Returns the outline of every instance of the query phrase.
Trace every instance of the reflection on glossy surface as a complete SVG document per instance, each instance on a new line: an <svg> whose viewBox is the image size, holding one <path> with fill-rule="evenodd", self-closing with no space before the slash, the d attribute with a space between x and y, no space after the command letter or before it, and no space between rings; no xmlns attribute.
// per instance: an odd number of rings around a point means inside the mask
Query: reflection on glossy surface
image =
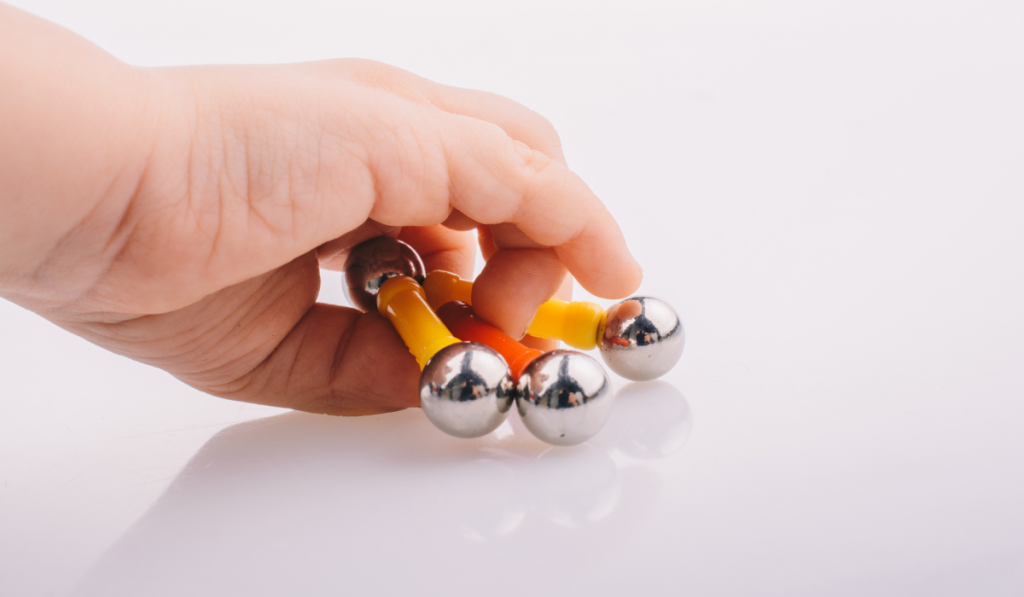
<svg viewBox="0 0 1024 597"><path fill-rule="evenodd" d="M468 462L455 468L442 479L437 494L437 509L442 516L457 527L464 537L478 541L493 540L507 535L515 530L523 521L526 515L527 504L522 493L522 484L513 470L505 464L492 460L482 459Z"/></svg>
<svg viewBox="0 0 1024 597"><path fill-rule="evenodd" d="M632 297L611 306L607 311L606 323L599 342L599 349L605 362L614 372L627 379L638 381L652 380L662 376L674 367L681 355L684 347L684 333L680 318L666 302L650 297Z"/></svg>
<svg viewBox="0 0 1024 597"><path fill-rule="evenodd" d="M540 456L530 469L531 485L545 489L533 500L554 523L567 527L579 527L602 520L616 508L621 491L621 483L616 465L606 452L592 445L584 444L567 449L552 448Z"/></svg>
<svg viewBox="0 0 1024 597"><path fill-rule="evenodd" d="M506 363L496 351L479 343L462 342L445 347L431 358L420 377L420 398L423 411L434 425L449 435L462 438L473 438L485 435L495 430L505 419L514 398L514 387Z"/></svg>
<svg viewBox="0 0 1024 597"><path fill-rule="evenodd" d="M575 445L590 439L603 428L611 411L614 396L607 375L602 367L589 356L574 351L555 350L538 357L527 366L519 380L517 400L518 411L528 429L538 438L548 443L559 446Z"/></svg>
<svg viewBox="0 0 1024 597"><path fill-rule="evenodd" d="M649 460L667 457L679 451L689 437L692 427L692 414L688 403L678 389L666 382L660 380L651 382L634 382L622 388L617 395L614 421L617 447L625 454L633 458Z"/></svg>
<svg viewBox="0 0 1024 597"><path fill-rule="evenodd" d="M416 409L384 416L339 418L293 413L229 427L207 442L143 518L103 556L78 589L76 595L153 596L195 594L260 596L304 593L305 588L335 586L343 594L392 594L413 583L432 583L442 576L455 579L446 594L520 595L535 589L540 578L567 582L597 566L615 566L622 541L641 529L660 495L661 485L656 469L625 455L636 451L631 446L679 445L678 436L648 422L690 412L681 395L667 384L641 384L626 387L627 404L653 411L644 415L629 406L614 410L610 424L587 445L553 449L530 435L518 417L511 417L492 434L471 441L442 436ZM531 576L509 574L509 562L521 561L529 553ZM586 558L565 558L571 553L587 553ZM654 458L656 450L644 452L643 458Z"/></svg>

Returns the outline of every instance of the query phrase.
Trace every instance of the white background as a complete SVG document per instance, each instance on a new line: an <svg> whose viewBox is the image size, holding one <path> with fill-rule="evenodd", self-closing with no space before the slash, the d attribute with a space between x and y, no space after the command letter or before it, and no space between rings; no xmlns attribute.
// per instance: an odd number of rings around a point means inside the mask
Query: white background
<svg viewBox="0 0 1024 597"><path fill-rule="evenodd" d="M609 427L586 446L547 450L515 421L479 441L457 441L433 429L419 411L359 419L319 417L224 401L201 394L164 373L102 351L9 303L0 302L0 595L625 595L1024 595L1024 5L1020 1L883 1L481 2L18 0L13 4L65 25L134 64L273 63L356 56L388 62L441 82L504 93L546 115L561 133L569 162L616 214L647 274L640 292L664 298L679 310L689 335L681 364L660 382L621 388ZM340 302L339 278L327 273L321 299Z"/></svg>

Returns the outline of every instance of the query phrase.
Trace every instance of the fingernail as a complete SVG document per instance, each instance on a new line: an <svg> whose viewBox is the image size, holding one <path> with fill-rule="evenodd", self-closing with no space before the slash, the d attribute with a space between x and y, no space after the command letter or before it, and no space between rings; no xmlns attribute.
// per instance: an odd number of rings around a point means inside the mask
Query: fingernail
<svg viewBox="0 0 1024 597"><path fill-rule="evenodd" d="M539 310L539 306L538 308L534 310L530 317L528 318L524 327L522 331L519 335L517 340L521 340L527 335L529 328L536 316Z"/></svg>

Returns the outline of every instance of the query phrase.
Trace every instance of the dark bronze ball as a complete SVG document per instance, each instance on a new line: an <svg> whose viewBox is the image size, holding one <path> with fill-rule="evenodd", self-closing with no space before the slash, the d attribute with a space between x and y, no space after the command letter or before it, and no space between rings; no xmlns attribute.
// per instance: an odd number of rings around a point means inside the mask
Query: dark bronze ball
<svg viewBox="0 0 1024 597"><path fill-rule="evenodd" d="M423 262L414 249L406 243L387 236L380 236L363 242L352 248L346 260L343 286L347 298L350 304L364 311L376 311L376 295L381 285L389 278L400 275L409 276L422 283L425 273Z"/></svg>

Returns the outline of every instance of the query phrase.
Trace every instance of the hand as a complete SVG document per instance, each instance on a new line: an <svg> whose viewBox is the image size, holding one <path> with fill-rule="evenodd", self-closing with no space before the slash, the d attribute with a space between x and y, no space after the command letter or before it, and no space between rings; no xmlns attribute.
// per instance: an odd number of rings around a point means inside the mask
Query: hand
<svg viewBox="0 0 1024 597"><path fill-rule="evenodd" d="M593 294L614 299L635 291L642 275L613 219L587 186L566 167L556 132L546 120L517 103L492 94L443 86L382 64L352 59L283 66L144 69L126 66L68 32L19 11L0 5L0 194L0 294L105 348L166 370L198 389L227 398L333 414L367 414L416 406L418 368L396 333L380 315L316 303L320 267L340 267L348 247L380 233L398 235L419 250L428 268L472 275L475 229L488 262L473 289L477 313L512 335L522 336L538 305L557 292L569 272Z"/></svg>

